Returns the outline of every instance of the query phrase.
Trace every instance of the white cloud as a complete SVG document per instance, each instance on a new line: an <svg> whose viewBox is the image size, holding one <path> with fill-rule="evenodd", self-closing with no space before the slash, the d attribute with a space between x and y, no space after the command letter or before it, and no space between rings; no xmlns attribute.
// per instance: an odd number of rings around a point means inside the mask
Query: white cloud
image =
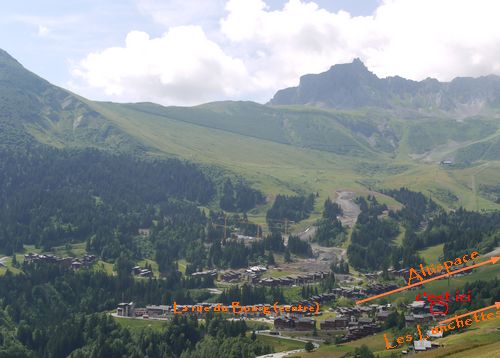
<svg viewBox="0 0 500 358"><path fill-rule="evenodd" d="M103 88L116 99L129 100L154 100L163 103L198 103L208 100L231 98L266 101L278 89L298 83L299 75L323 71L337 63L349 62L359 56L370 69L380 76L398 75L418 81L429 76L448 81L456 76L477 76L492 73L500 74L500 28L497 17L500 12L500 2L485 0L384 0L371 16L352 16L345 11L329 12L313 2L304 0L289 0L281 9L271 11L264 0L228 0L225 5L226 14L220 18L221 0L209 0L199 7L185 6L178 0L168 3L151 0L137 0L140 8L171 29L163 37L151 39L146 33L134 32L128 33L126 46L113 48L88 55L74 72L93 87ZM210 40L200 26L171 27L176 23L203 22L212 15L219 19L220 26L210 29Z"/></svg>
<svg viewBox="0 0 500 358"><path fill-rule="evenodd" d="M46 36L50 31L48 27L41 25L39 25L38 28L37 35L41 37Z"/></svg>
<svg viewBox="0 0 500 358"><path fill-rule="evenodd" d="M91 86L104 89L107 95L117 99L140 101L152 100L167 104L190 104L238 95L247 85L248 74L242 61L226 55L218 45L207 38L199 26L183 26L172 28L160 38L150 38L148 34L140 31L132 31L127 35L125 47L113 47L98 53L90 53L73 71L74 75L83 79Z"/></svg>
<svg viewBox="0 0 500 358"><path fill-rule="evenodd" d="M229 0L226 6L228 14L221 22L221 30L233 43L249 45L268 56L251 55L245 59L260 83L276 87L280 85L296 83L301 74L323 71L335 63L348 62L359 56L378 76L397 75L419 80L431 75L445 81L460 75L481 75L500 71L500 28L497 16L500 12L500 2L483 0L385 0L372 16L354 17L343 11L333 13L320 8L313 2L289 0L280 11L267 11L263 0Z"/></svg>
<svg viewBox="0 0 500 358"><path fill-rule="evenodd" d="M184 25L193 25L191 24L203 25L208 22L217 22L218 18L224 15L224 6L225 0L207 0L197 1L190 3L185 0L171 0L167 1L161 0L136 0L137 8L144 14L150 16L157 22L168 27Z"/></svg>

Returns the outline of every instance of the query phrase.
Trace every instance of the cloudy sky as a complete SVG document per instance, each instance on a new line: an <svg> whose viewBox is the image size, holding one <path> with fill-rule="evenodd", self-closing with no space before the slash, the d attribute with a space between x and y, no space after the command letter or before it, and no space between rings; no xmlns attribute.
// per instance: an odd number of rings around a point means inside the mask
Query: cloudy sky
<svg viewBox="0 0 500 358"><path fill-rule="evenodd" d="M249 99L264 103L280 88L297 85L300 75L325 71L333 64L349 62L358 56L379 78L397 74L417 81L431 76L445 81L457 76L476 76L494 73L500 75L500 26L498 20L500 1L494 0L190 0L24 0L20 1L2 1L0 5L0 47L15 57L29 69L52 82L92 99L126 102L135 101L151 101L167 105L189 105L224 99Z"/></svg>

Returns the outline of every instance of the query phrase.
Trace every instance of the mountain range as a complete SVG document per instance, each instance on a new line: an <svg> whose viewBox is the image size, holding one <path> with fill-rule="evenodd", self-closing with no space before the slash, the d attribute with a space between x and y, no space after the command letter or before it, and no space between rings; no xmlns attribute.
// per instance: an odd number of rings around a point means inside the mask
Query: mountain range
<svg viewBox="0 0 500 358"><path fill-rule="evenodd" d="M500 76L492 75L477 78L459 77L454 79L450 82L440 82L436 79L428 78L419 82L406 79L398 76L381 79L367 69L359 59L355 59L352 63L332 66L328 71L318 74L309 74L301 77L299 86L288 88L278 91L268 104L275 105L312 105L340 109L354 109L362 107L374 107L388 109L410 109L431 112L436 110L467 115L477 114L484 110L500 107Z"/></svg>
<svg viewBox="0 0 500 358"><path fill-rule="evenodd" d="M405 185L415 189L429 192L448 206L462 205L472 208L498 208L497 184L500 177L500 130L499 126L500 78L493 75L477 78L457 78L446 84L433 79L416 82L397 77L380 79L368 70L358 58L349 64L334 65L326 73L302 76L298 87L279 90L267 105L244 101L214 102L192 107L167 107L151 103L132 103L126 104L92 101L53 85L27 70L6 52L0 50L0 146L18 150L27 145L47 145L63 149L93 147L103 150L141 156L179 157L190 161L218 167L244 177L256 187L268 194L318 191L321 196L331 196L338 187L361 190ZM453 162L452 166L439 165L441 161Z"/></svg>

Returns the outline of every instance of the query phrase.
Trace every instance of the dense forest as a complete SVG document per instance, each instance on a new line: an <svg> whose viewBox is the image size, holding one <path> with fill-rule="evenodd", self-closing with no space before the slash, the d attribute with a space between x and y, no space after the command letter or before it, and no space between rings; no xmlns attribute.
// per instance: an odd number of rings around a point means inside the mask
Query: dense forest
<svg viewBox="0 0 500 358"><path fill-rule="evenodd" d="M288 243L287 244L289 252L298 255L306 257L312 257L313 254L312 249L310 244L306 241L301 240L298 236L292 235L290 235L288 239Z"/></svg>
<svg viewBox="0 0 500 358"><path fill-rule="evenodd" d="M432 199L425 197L421 192L413 192L406 188L401 188L398 190L386 190L381 192L392 197L404 205L402 209L396 212L392 211L389 212L390 216L398 220L406 227L410 229L416 230L423 224L425 219L439 208L437 204Z"/></svg>
<svg viewBox="0 0 500 358"><path fill-rule="evenodd" d="M340 206L329 199L328 197L324 204L324 208L322 214L322 218L318 221L316 231L313 240L323 246L340 246L346 237L346 230L342 226L342 222L337 218L343 214Z"/></svg>
<svg viewBox="0 0 500 358"><path fill-rule="evenodd" d="M85 150L65 151L41 147L36 151L31 151L23 154L6 151L0 151L0 248L7 256L14 250L20 250L23 244L33 244L46 249L69 242L83 241L94 235L105 234L119 227L119 235L129 235L141 227L149 227L157 205L161 205L165 208L171 206L170 199L185 200L195 203L206 203L213 198L215 191L213 183L195 166L175 159L147 161L119 155L113 155L90 149Z"/></svg>
<svg viewBox="0 0 500 358"><path fill-rule="evenodd" d="M5 149L0 150L0 251L6 255L21 251L24 244L31 244L48 251L55 246L85 241L87 250L110 262L122 257L130 261L146 257L157 260L161 272L170 273L176 270L175 261L184 257L195 266L208 266L206 250L202 242L213 242L214 237L221 237L220 226L224 213L205 215L196 205L209 205L217 196L217 189L213 179L195 165L175 159L150 159L109 153L92 149L59 150L41 146L35 148L16 151ZM235 210L247 210L263 200L261 193L238 181L233 193ZM245 214L243 219L233 216L234 224L243 227L244 234L261 234L260 227L248 222ZM150 229L149 238L137 238L139 228ZM232 186L231 181L226 180L225 187Z"/></svg>
<svg viewBox="0 0 500 358"><path fill-rule="evenodd" d="M286 226L289 221L297 222L309 217L314 208L315 198L314 193L307 196L295 196L277 195L271 208L267 212L266 217L269 227L275 228L282 231L286 231L288 229Z"/></svg>
<svg viewBox="0 0 500 358"><path fill-rule="evenodd" d="M491 251L498 246L500 239L500 212L485 213L470 211L461 208L453 212L442 212L431 220L421 235L421 239L422 245L429 246L444 242L444 258L454 258L475 250L483 254Z"/></svg>
<svg viewBox="0 0 500 358"><path fill-rule="evenodd" d="M347 252L350 264L358 269L371 270L379 270L389 266L390 255L388 255L392 250L394 238L398 235L399 231L398 225L394 221L379 217L387 208L385 204L380 204L374 196L368 196L367 199L359 196L356 201L360 207L361 212L353 229L351 237L351 243L348 248Z"/></svg>
<svg viewBox="0 0 500 358"><path fill-rule="evenodd" d="M240 181L234 186L230 179L226 179L223 186L219 204L220 208L227 211L234 211L245 212L264 202L264 197L261 192L251 188Z"/></svg>
<svg viewBox="0 0 500 358"><path fill-rule="evenodd" d="M454 258L476 249L479 253L486 253L498 246L500 230L500 212L483 212L469 211L462 208L448 211L439 206L430 198L425 197L422 193L413 192L405 188L397 190L388 190L384 192L405 205L402 209L396 212L390 211L389 216L400 222L406 229L405 237L403 244L414 251L439 244L444 244L443 257L448 258Z"/></svg>
<svg viewBox="0 0 500 358"><path fill-rule="evenodd" d="M357 269L366 270L377 270L386 269L391 266L396 269L409 267L425 262L416 252L427 247L444 243L443 258L454 258L475 250L481 253L486 253L497 247L499 241L500 225L500 215L497 211L492 213L467 211L461 208L455 211L447 212L433 201L420 193L413 192L405 188L397 190L386 190L386 194L392 196L404 205L402 209L397 211L388 210L388 217L381 217L382 213L388 209L385 205L380 205L374 197L358 198L358 203L361 209L361 213L353 230L348 252L349 263ZM405 229L401 245L395 245L393 240L399 232L399 224Z"/></svg>
<svg viewBox="0 0 500 358"><path fill-rule="evenodd" d="M280 287L273 287L269 288L263 287L255 287L245 284L240 287L236 285L224 290L222 294L219 297L218 302L221 302L225 304L230 304L233 302L239 302L243 305L259 304L263 302L268 302L272 304L275 302L282 304L286 303L283 291Z"/></svg>
<svg viewBox="0 0 500 358"><path fill-rule="evenodd" d="M9 273L0 278L0 291L2 295L0 302L0 357L118 357L210 357L229 356L229 352L240 352L241 356L253 356L271 352L270 347L245 337L247 329L245 322L232 322L209 316L203 325L188 316L176 317L160 330L147 329L137 333L121 326L107 314L94 314L101 311L116 308L116 303L124 297L139 304L168 302L172 299L190 301L182 289L183 282L173 280L159 280L135 281L128 275L110 276L104 273L87 271L75 272L63 269L58 266L45 265L38 267L31 265L25 268L25 274L15 276Z"/></svg>

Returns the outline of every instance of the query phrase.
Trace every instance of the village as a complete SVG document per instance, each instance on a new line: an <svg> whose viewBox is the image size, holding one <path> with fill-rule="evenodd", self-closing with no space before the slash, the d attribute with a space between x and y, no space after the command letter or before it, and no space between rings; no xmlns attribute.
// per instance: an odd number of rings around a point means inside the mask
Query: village
<svg viewBox="0 0 500 358"><path fill-rule="evenodd" d="M59 257L55 255L51 254L39 254L30 252L30 253L24 255L24 262L28 264L56 264L76 270L83 269L88 269L96 260L95 255L85 254L81 258L69 257Z"/></svg>
<svg viewBox="0 0 500 358"><path fill-rule="evenodd" d="M253 320L267 323L271 328L270 334L289 336L303 335L309 337L316 335L315 339L322 341L333 340L337 343L345 343L376 334L388 328L386 323L393 312L404 316L404 328L411 329L418 325L425 327L429 340L415 339L409 348L415 352L425 351L440 346L431 340L442 337L442 333L431 333L429 328L445 315L436 313L445 309L440 303L417 300L403 305L393 306L389 304L354 305L354 301L393 290L405 285L409 277L409 269L389 269L385 273L381 271L365 273L347 274L335 274L336 285L328 291L314 294L290 304L308 306L319 305L322 309L316 313L299 311L277 313L273 311L273 304L269 302L262 302L256 305L260 309L234 314L231 306L216 302L202 302L191 305L148 305L139 308L132 302L119 303L114 316L146 320L172 320L179 311L180 307L185 307L186 313L200 319L205 319L209 313L219 310L228 320ZM246 268L223 270L213 269L190 273L189 277L208 279L212 280L215 287L227 287L233 285L247 284L252 286L289 288L309 286L318 288L331 272L322 261L317 265L307 265L303 270L290 270L290 266L279 265L273 266L254 265ZM136 266L132 272L139 277L152 277L152 269ZM457 276L469 275L471 271L460 272ZM308 259L298 259L303 266ZM442 274L437 271L434 275Z"/></svg>
<svg viewBox="0 0 500 358"><path fill-rule="evenodd" d="M149 305L145 307L136 307L133 302L118 304L114 316L135 319L171 320L176 314L180 314L180 308L186 307L187 314L192 315L199 319L203 319L207 317L208 312L225 311L224 316L229 319L256 320L271 323L273 328L272 333L285 336L292 333L310 334L317 331L335 333L336 343L343 343L369 336L381 331L390 314L397 311L389 304L373 304L366 306L340 307L332 308L327 310L336 316L322 319L323 312L316 313L306 312L293 312L276 315L271 304L254 305L262 308L254 311L233 314L232 306L219 303L198 303L194 305ZM444 318L443 314L439 315L429 313L430 309L430 303L422 301L414 301L405 306L405 328L411 328L418 324L427 328L438 320ZM337 288L328 293L319 294L297 304L325 303L333 301L339 296L352 298L365 297L367 292L355 287L347 287L343 288ZM439 346L429 340L415 340L413 347L414 351L424 351ZM426 334L431 338L442 338L442 332L432 334L429 330Z"/></svg>

